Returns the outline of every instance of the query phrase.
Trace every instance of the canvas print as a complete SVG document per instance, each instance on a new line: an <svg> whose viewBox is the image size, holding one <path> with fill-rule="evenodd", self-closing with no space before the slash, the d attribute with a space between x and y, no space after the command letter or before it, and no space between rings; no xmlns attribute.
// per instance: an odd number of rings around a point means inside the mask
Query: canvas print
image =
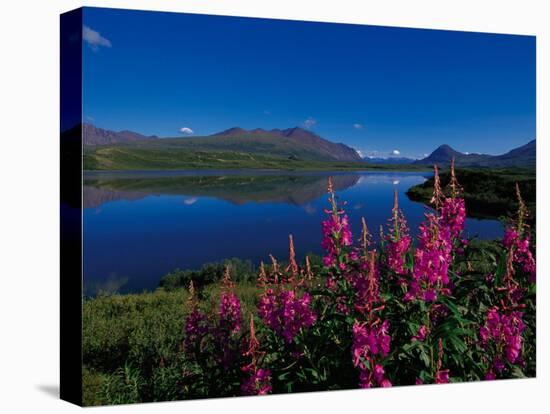
<svg viewBox="0 0 550 414"><path fill-rule="evenodd" d="M535 36L528 36L93 8L83 8L80 28L82 103L76 130L81 138L82 222L82 404L96 405L482 381L536 376L536 164Z"/></svg>

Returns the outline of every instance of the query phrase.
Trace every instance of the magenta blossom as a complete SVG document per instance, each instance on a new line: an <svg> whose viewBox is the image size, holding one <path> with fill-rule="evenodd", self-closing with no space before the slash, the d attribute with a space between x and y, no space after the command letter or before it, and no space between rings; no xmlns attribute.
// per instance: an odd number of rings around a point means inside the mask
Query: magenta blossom
<svg viewBox="0 0 550 414"><path fill-rule="evenodd" d="M466 213L464 199L460 198L445 198L440 209L442 225L448 227L452 238L455 239L459 237L465 227Z"/></svg>
<svg viewBox="0 0 550 414"><path fill-rule="evenodd" d="M485 325L480 328L480 337L482 345L486 347L490 344L494 344L494 348L497 352L493 360L493 368L498 372L502 371L505 367L504 360L508 361L511 364L519 364L521 361L521 353L523 341L522 334L525 328L522 312L517 311L505 312L500 312L496 307L487 311L486 321Z"/></svg>
<svg viewBox="0 0 550 414"><path fill-rule="evenodd" d="M436 372L435 382L436 384L440 384L449 383L449 370L447 369L443 370L440 370Z"/></svg>
<svg viewBox="0 0 550 414"><path fill-rule="evenodd" d="M508 249L514 249L514 254L513 259L514 263L518 264L529 277L530 282L534 283L536 278L536 264L535 259L530 249L530 236L525 232L522 237L515 227L510 227L505 230L503 241L503 245Z"/></svg>
<svg viewBox="0 0 550 414"><path fill-rule="evenodd" d="M418 237L418 247L415 253L415 258L414 269L408 291L404 299L408 301L416 298L428 302L436 301L439 294L446 294L450 291L447 286L449 283L449 269L452 259L452 247L451 236L449 228L441 224L441 219L433 214L426 214L426 221L419 226L420 233Z"/></svg>
<svg viewBox="0 0 550 414"><path fill-rule="evenodd" d="M184 331L185 335L183 344L186 353L190 354L196 351L199 347L204 337L208 334L209 330L207 318L205 314L200 311L195 307L188 316L185 323Z"/></svg>
<svg viewBox="0 0 550 414"><path fill-rule="evenodd" d="M241 386L241 392L245 395L262 395L269 394L272 389L271 383L270 370L266 369L258 368Z"/></svg>
<svg viewBox="0 0 550 414"><path fill-rule="evenodd" d="M258 305L258 314L263 319L264 323L284 338L287 343L291 343L302 328L307 328L313 325L316 320L316 313L310 308L311 300L311 296L306 292L299 298L294 290L282 290L276 293L271 287L261 296Z"/></svg>
<svg viewBox="0 0 550 414"><path fill-rule="evenodd" d="M417 335L416 335L412 337L412 341L421 341L421 342L425 340L427 332L427 329L425 325L421 325L419 329Z"/></svg>
<svg viewBox="0 0 550 414"><path fill-rule="evenodd" d="M368 328L366 323L361 324L357 321L353 327L353 336L352 353L354 366L358 367L360 371L360 386L363 388L369 388L377 384L378 386L385 387L391 386L391 382L384 376L384 371L381 365L378 364L374 361L379 357L383 357L387 356L390 350L390 337L388 333L389 327L389 323L386 319L382 324Z"/></svg>
<svg viewBox="0 0 550 414"><path fill-rule="evenodd" d="M222 292L220 302L220 309L219 313L220 327L228 332L232 335L236 334L240 331L242 319L241 312L241 306L240 301L234 293L228 291L226 292Z"/></svg>
<svg viewBox="0 0 550 414"><path fill-rule="evenodd" d="M405 267L405 255L411 245L412 240L409 234L409 229L403 213L399 208L398 204L397 191L394 191L394 206L392 210L392 218L389 220L388 233L386 237L386 247L388 266L391 270L400 275L403 275L407 273L407 269Z"/></svg>

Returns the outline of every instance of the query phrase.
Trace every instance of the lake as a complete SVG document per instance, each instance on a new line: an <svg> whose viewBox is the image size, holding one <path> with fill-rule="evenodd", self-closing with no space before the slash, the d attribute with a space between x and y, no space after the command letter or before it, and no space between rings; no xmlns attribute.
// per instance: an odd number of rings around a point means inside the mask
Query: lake
<svg viewBox="0 0 550 414"><path fill-rule="evenodd" d="M336 193L345 204L355 238L359 236L361 216L365 216L369 228L376 236L391 214L394 188L399 192L400 205L414 234L426 211L426 206L409 200L405 194L410 187L425 181L432 174L413 172L305 172L229 171L181 171L177 172L85 172L84 178L83 201L84 205L83 220L84 282L85 294L94 295L99 289L124 293L155 289L161 277L175 268L199 268L202 264L234 257L252 260L256 265L261 260L268 261L270 253L284 261L288 254L288 235L293 234L297 256L301 259L308 253L321 254L321 221L325 216L324 209L328 207L326 191L328 177L332 176ZM484 239L502 237L502 225L496 220L466 219L466 234Z"/></svg>

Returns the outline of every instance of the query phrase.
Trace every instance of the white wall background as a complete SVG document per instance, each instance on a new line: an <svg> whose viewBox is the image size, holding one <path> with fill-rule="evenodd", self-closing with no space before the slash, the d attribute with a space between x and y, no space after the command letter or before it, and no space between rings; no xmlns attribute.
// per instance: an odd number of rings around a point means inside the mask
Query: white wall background
<svg viewBox="0 0 550 414"><path fill-rule="evenodd" d="M538 279L538 379L513 380L488 383L439 386L405 387L386 390L328 392L258 398L240 398L102 408L105 412L126 413L237 412L262 413L300 412L333 413L356 412L456 413L480 412L503 413L525 413L548 412L550 389L548 354L549 305L548 274L550 253L548 237L549 208L547 184L549 163L544 161L548 156L548 109L550 14L545 8L547 1L467 0L338 1L278 0L103 0L81 2L68 0L43 1L7 0L2 3L0 15L0 370L0 413L74 413L79 408L58 400L58 270L59 221L58 216L59 170L58 165L59 49L59 14L82 5L308 20L509 33L537 35L538 95Z"/></svg>

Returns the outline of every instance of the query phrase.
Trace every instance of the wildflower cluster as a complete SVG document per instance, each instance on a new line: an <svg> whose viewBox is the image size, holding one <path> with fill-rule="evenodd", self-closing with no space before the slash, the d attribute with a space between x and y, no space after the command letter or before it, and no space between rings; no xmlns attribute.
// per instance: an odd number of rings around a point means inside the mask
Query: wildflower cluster
<svg viewBox="0 0 550 414"><path fill-rule="evenodd" d="M278 334L284 338L287 343L291 343L302 328L307 328L315 324L316 316L310 307L311 301L311 296L306 292L300 296L295 290L287 290L276 287L274 288L268 288L260 297L258 305L258 315L263 319L264 323Z"/></svg>
<svg viewBox="0 0 550 414"><path fill-rule="evenodd" d="M483 347L488 350L492 360L486 375L486 379L494 379L505 371L508 365L524 366L522 355L523 335L526 328L523 309L527 306L521 301L527 288L523 287L526 283L535 283L535 259L529 248L529 233L524 221L527 215L527 211L522 199L518 184L516 184L516 192L519 206L517 220L515 224L506 229L503 239L503 245L507 251L506 269L501 282L497 289L501 296L500 302L487 312L485 323L479 330L480 341ZM517 277L517 270L522 270L527 277L527 281Z"/></svg>
<svg viewBox="0 0 550 414"><path fill-rule="evenodd" d="M534 359L532 351L526 352L526 344L533 344L534 318L528 313L534 310L533 290L528 284L534 282L535 260L525 219L527 213L518 190L520 205L519 217L507 230L497 250L502 257L493 259L494 271L476 270L470 255L471 243L462 239L466 216L465 202L452 163L449 187L442 189L437 166L434 175L433 207L419 226L414 240L395 193L391 219L378 244L373 243L364 218L359 243L354 243L347 214L334 193L330 179L328 189L330 207L322 224L322 246L326 252L319 265L306 256L304 265L299 264L294 247L294 239L290 235L288 262L281 264L271 255L271 265L260 264L254 302L242 306L227 268L221 287L219 307L213 316L201 311L191 285L190 311L185 322L183 348L188 359L199 363L206 388L227 395L258 395L279 392L355 387L368 388L407 384L444 383L454 381L511 377L518 369L533 373ZM251 318L248 329L242 327L243 310ZM214 366L218 371L207 378ZM480 314L479 309L490 309Z"/></svg>
<svg viewBox="0 0 550 414"><path fill-rule="evenodd" d="M452 246L449 228L442 225L441 218L432 213L426 215L426 221L419 226L418 246L415 253L414 268L408 292L405 296L405 301L417 298L427 302L435 302L440 294L448 294L449 290L447 286L449 283L449 267L451 263L451 256Z"/></svg>
<svg viewBox="0 0 550 414"><path fill-rule="evenodd" d="M353 339L352 352L354 365L360 369L360 385L363 389L372 387L376 384L382 387L389 387L393 384L384 376L385 372L382 366L376 362L377 358L387 356L390 350L389 322L386 319L383 323L368 325L368 323L362 323L356 322L353 326Z"/></svg>
<svg viewBox="0 0 550 414"><path fill-rule="evenodd" d="M486 324L480 328L480 338L483 346L487 347L492 343L495 349L492 365L486 375L486 379L496 379L495 373L501 373L505 368L505 361L511 364L522 363L521 358L520 359L523 339L522 336L525 326L522 313L518 311L514 311L507 313L501 312L498 308L494 308L488 311L486 319Z"/></svg>

